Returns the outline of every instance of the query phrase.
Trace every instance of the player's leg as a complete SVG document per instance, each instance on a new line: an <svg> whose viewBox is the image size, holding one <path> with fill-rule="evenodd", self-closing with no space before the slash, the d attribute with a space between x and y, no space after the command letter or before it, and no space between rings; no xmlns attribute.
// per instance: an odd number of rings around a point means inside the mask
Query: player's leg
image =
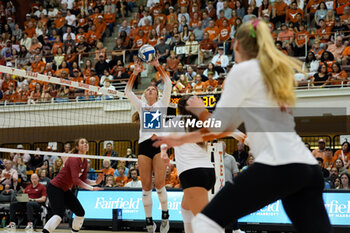
<svg viewBox="0 0 350 233"><path fill-rule="evenodd" d="M72 233L77 232L80 230L83 224L84 220L85 212L81 204L77 198L72 192L73 191L68 190L65 194L64 199L65 199L65 203L68 209L70 209L75 215L74 219L72 223Z"/></svg>
<svg viewBox="0 0 350 233"><path fill-rule="evenodd" d="M191 223L194 216L191 210L190 204L186 194L184 193L181 206L181 213L183 218L184 228L185 233L192 233L192 223Z"/></svg>
<svg viewBox="0 0 350 233"><path fill-rule="evenodd" d="M209 204L205 207L203 211L196 216L192 222L193 226L193 230L195 233L204 232L218 233L224 231L224 227L234 219L238 219L248 214L258 210L288 194L293 187L284 180L291 175L289 174L283 174L283 168L276 169L274 166L269 166L257 163L255 163L246 170L237 176L234 184L229 183L225 185Z"/></svg>
<svg viewBox="0 0 350 233"><path fill-rule="evenodd" d="M54 186L50 183L47 186L47 193L50 204L53 214L52 216L45 225L43 231L41 232L46 233L50 233L54 231L60 223L61 222L64 215L65 210L64 195L64 191L61 189Z"/></svg>
<svg viewBox="0 0 350 233"><path fill-rule="evenodd" d="M285 211L293 223L297 231L301 233L328 233L332 232L330 222L325 208L323 199L322 194L324 186L324 180L321 172L318 166L313 166L315 167L310 166L311 171L310 174L305 173L305 179L310 178L309 184L305 187L297 192L282 199Z"/></svg>
<svg viewBox="0 0 350 233"><path fill-rule="evenodd" d="M168 231L170 227L169 224L168 201L168 197L167 192L165 186L166 168L166 164L164 162L161 158L159 153L158 153L154 156L153 161L153 168L155 179L155 186L159 200L161 204L162 212L162 222L160 228L160 232L163 233L169 232Z"/></svg>
<svg viewBox="0 0 350 233"><path fill-rule="evenodd" d="M149 228L154 227L154 225L152 217L152 168L152 159L144 155L139 154L138 158L139 170L141 180L142 188L142 200L144 208L146 219L146 227Z"/></svg>

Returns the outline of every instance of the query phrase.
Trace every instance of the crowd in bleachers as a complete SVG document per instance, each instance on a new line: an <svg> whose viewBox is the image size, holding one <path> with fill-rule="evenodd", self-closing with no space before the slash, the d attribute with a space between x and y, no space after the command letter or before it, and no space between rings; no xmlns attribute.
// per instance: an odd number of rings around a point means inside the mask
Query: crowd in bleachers
<svg viewBox="0 0 350 233"><path fill-rule="evenodd" d="M174 86L173 91L179 93L220 90L223 84L224 76L232 65L234 58L233 49L235 33L241 24L257 17L264 18L271 28L271 32L278 48L284 53L291 56L306 57L303 67L308 76L297 74L297 81L311 81L312 86L347 85L349 80L350 50L349 42L350 34L350 3L346 0L315 0L305 1L275 0L224 1L220 0L208 1L190 0L148 0L146 4L135 5L135 0L69 0L35 1L27 15L18 15L11 0L5 0L0 3L0 64L26 70L111 89L122 88L133 70L133 66L138 49L146 43L153 45L160 57L159 59L171 76ZM2 73L0 77L0 94L3 101L20 103L46 101L56 98L61 101L77 97L82 99L111 98L111 96L102 96L98 93L46 83L21 77L15 77ZM103 43L104 39L112 34L119 27L114 50L108 52ZM151 84L163 88L157 73ZM81 68L80 60L86 56L90 58ZM15 21L19 18L24 18L24 24ZM198 66L194 64L211 63L207 66ZM324 65L328 68L325 72Z"/></svg>

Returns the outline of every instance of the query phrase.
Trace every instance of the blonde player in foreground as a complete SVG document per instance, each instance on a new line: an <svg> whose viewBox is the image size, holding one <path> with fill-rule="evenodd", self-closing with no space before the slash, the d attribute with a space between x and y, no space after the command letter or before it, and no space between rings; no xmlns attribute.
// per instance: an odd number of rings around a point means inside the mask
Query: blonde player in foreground
<svg viewBox="0 0 350 233"><path fill-rule="evenodd" d="M166 166L160 156L160 149L152 146L153 141L150 138L155 134L152 132L147 132L143 130L144 112L155 112L161 114L168 106L170 101L171 89L172 84L168 75L160 65L157 58L156 58L149 63L152 65L159 71L164 82L164 89L162 98L159 99L157 87L149 86L144 92L145 102L139 99L132 91L133 84L137 76L142 70L142 62L135 63L134 71L129 80L125 89L125 93L131 103L137 111L140 117L140 124L138 152L139 153L138 158L139 169L142 186L142 198L146 219L146 228L149 233L154 233L156 229L156 225L153 221L152 216L152 173L154 173L155 182L155 186L162 209L162 220L160 228L160 233L167 233L170 227L169 224L168 201L167 192L165 188L165 184Z"/></svg>
<svg viewBox="0 0 350 233"><path fill-rule="evenodd" d="M202 120L214 118L222 121L223 126L221 132L213 132L213 129L205 129L180 136L174 135L158 138L154 145L159 146L163 144L170 146L177 146L187 143L206 141L225 136L244 122L249 140L249 146L256 159L254 164L236 177L234 184L227 184L192 222L194 233L206 232L215 233L223 232L226 225L231 221L258 210L269 204L281 199L285 210L297 231L303 233L328 233L332 231L329 219L323 202L322 193L324 184L321 171L315 159L296 133L294 129L295 124L293 116L287 111L287 107L295 105L294 83L295 85L294 71L300 71L302 65L296 60L286 56L276 49L267 24L260 19L244 23L237 31L234 49L237 64L229 72L223 92L215 110L211 116L205 109L202 100L193 96L188 102L187 109Z"/></svg>

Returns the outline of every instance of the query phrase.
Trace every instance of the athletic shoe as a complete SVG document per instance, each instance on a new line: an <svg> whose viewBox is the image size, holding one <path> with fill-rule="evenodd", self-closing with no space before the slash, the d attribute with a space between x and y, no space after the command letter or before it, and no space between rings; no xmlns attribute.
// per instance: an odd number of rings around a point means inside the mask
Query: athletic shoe
<svg viewBox="0 0 350 233"><path fill-rule="evenodd" d="M33 223L28 223L28 224L25 229L26 232L33 232L34 228L33 230Z"/></svg>
<svg viewBox="0 0 350 233"><path fill-rule="evenodd" d="M239 229L238 230L234 230L233 233L245 233L245 232Z"/></svg>
<svg viewBox="0 0 350 233"><path fill-rule="evenodd" d="M146 226L147 232L150 233L155 233L157 226L155 222L153 222L153 225L150 225Z"/></svg>
<svg viewBox="0 0 350 233"><path fill-rule="evenodd" d="M16 224L14 222L10 222L9 225L8 224L5 228L6 231L16 231Z"/></svg>
<svg viewBox="0 0 350 233"><path fill-rule="evenodd" d="M163 219L161 222L160 229L160 233L168 233L170 227L169 220L167 219Z"/></svg>

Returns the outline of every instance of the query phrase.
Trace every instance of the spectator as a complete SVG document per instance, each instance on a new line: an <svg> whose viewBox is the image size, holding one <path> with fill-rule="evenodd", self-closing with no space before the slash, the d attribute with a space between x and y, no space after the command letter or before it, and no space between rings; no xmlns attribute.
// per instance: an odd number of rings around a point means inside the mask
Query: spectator
<svg viewBox="0 0 350 233"><path fill-rule="evenodd" d="M236 0L236 9L235 9L237 17L241 19L243 18L245 14L245 9L243 5L242 7L242 1L238 0L237 2Z"/></svg>
<svg viewBox="0 0 350 233"><path fill-rule="evenodd" d="M342 65L349 65L350 63L350 43L344 50L343 52Z"/></svg>
<svg viewBox="0 0 350 233"><path fill-rule="evenodd" d="M305 55L305 49L306 49L308 45L307 43L309 36L309 34L305 28L305 25L301 24L300 23L298 30L299 30L295 35L295 41L294 39L295 45L294 52L294 56L304 57Z"/></svg>
<svg viewBox="0 0 350 233"><path fill-rule="evenodd" d="M181 74L179 78L179 80L177 80L175 85L173 87L173 92L176 93L188 93L190 91L190 87L191 88L186 76L184 75L186 74Z"/></svg>
<svg viewBox="0 0 350 233"><path fill-rule="evenodd" d="M249 6L247 10L247 14L244 16L242 20L243 22L244 23L256 18L256 15L253 14L253 10L254 10L252 6Z"/></svg>
<svg viewBox="0 0 350 233"><path fill-rule="evenodd" d="M64 165L63 160L62 158L58 157L55 161L53 167L53 177L57 175L60 170ZM66 159L68 159L67 157Z"/></svg>
<svg viewBox="0 0 350 233"><path fill-rule="evenodd" d="M185 50L186 64L193 64L198 56L198 52L199 46L198 42L194 33L191 33L187 42L186 40L185 46Z"/></svg>
<svg viewBox="0 0 350 233"><path fill-rule="evenodd" d="M321 60L321 58L324 52L324 50L325 49L321 48L320 41L321 40L317 39L314 42L313 46L312 44L312 49L309 51L312 52L315 54L317 60Z"/></svg>
<svg viewBox="0 0 350 233"><path fill-rule="evenodd" d="M188 65L186 69L186 71L185 75L187 79L189 82L193 82L195 79L195 77L197 74L193 69L191 65Z"/></svg>
<svg viewBox="0 0 350 233"><path fill-rule="evenodd" d="M52 179L48 178L47 174L47 170L46 169L42 169L40 170L39 171L39 183L45 186L46 188L46 186L50 181Z"/></svg>
<svg viewBox="0 0 350 233"><path fill-rule="evenodd" d="M215 55L212 59L211 63L213 63L218 74L222 73L226 73L226 69L229 63L229 61L228 56L224 54L224 49L223 47L219 47L218 50L218 54Z"/></svg>
<svg viewBox="0 0 350 233"><path fill-rule="evenodd" d="M167 167L166 169L165 186L167 188L174 188L180 185L178 176L174 173L171 172L171 168Z"/></svg>
<svg viewBox="0 0 350 233"><path fill-rule="evenodd" d="M108 175L112 175L113 177L115 170L116 169L113 169L110 165L111 162L109 161L111 160L105 159L103 161L103 166L102 173L99 174L99 176L104 176L106 177Z"/></svg>
<svg viewBox="0 0 350 233"><path fill-rule="evenodd" d="M105 56L102 54L100 54L99 57L98 61L96 63L95 67L96 73L99 78L104 74L104 70L108 69L109 68L108 64L105 60Z"/></svg>
<svg viewBox="0 0 350 233"><path fill-rule="evenodd" d="M277 28L277 26L279 23L283 23L285 22L286 14L288 7L288 5L282 0L278 0L273 4L272 13L272 21Z"/></svg>
<svg viewBox="0 0 350 233"><path fill-rule="evenodd" d="M238 142L237 145L237 150L233 152L233 155L236 161L237 161L237 164L240 170L241 169L245 166L246 166L246 162L248 158L248 154L244 149L244 143L240 142Z"/></svg>
<svg viewBox="0 0 350 233"><path fill-rule="evenodd" d="M318 72L314 74L312 78L311 79L311 84L312 86L316 86L321 88L327 85L328 82L327 82L329 78L329 74L327 72L327 68L325 64L321 64L319 67ZM320 149L315 149L313 152L314 156L317 158L318 157L323 157L323 153L322 155L317 152L314 153L315 150L319 150ZM320 142L319 140L319 144L320 146ZM324 147L323 148L324 150ZM318 156L315 156L316 155Z"/></svg>
<svg viewBox="0 0 350 233"><path fill-rule="evenodd" d="M219 30L217 26L215 26L215 22L214 20L210 20L209 23L208 28L207 26L204 30L204 33L208 33L209 39L209 40L213 41L217 41L219 36Z"/></svg>
<svg viewBox="0 0 350 233"><path fill-rule="evenodd" d="M203 40L200 43L200 62L202 63L204 62L204 58L212 57L212 56L216 50L216 45L209 37L209 36L208 32L204 32Z"/></svg>
<svg viewBox="0 0 350 233"><path fill-rule="evenodd" d="M293 31L290 31L287 26L286 24L282 24L281 27L281 31L278 35L278 36L277 40L282 42L283 43L283 47L286 48L287 51L289 55L293 55L292 46L294 35Z"/></svg>
<svg viewBox="0 0 350 233"><path fill-rule="evenodd" d="M113 76L111 75L110 74L109 70L107 69L105 71L104 69L104 74L101 78L100 81L100 86L103 86L106 80L107 80L111 81L109 82L110 84L113 80Z"/></svg>
<svg viewBox="0 0 350 233"><path fill-rule="evenodd" d="M114 157L118 157L118 153L117 152L113 150L112 145L112 143L108 142L106 145L106 151L103 155L103 156ZM118 162L117 160L113 160L111 163L111 167L115 169L116 169Z"/></svg>
<svg viewBox="0 0 350 233"><path fill-rule="evenodd" d="M297 21L297 17L296 17L298 13L301 14L301 18L305 18L304 17L302 9L298 8L297 4L295 1L291 3L290 7L291 8L287 10L286 15L286 21L284 22L288 23L293 22L291 23L296 23Z"/></svg>
<svg viewBox="0 0 350 233"><path fill-rule="evenodd" d="M336 151L334 155L334 157L342 160L345 165L345 169L346 168L348 169L350 166L350 143L346 141L342 143L342 148Z"/></svg>
<svg viewBox="0 0 350 233"><path fill-rule="evenodd" d="M205 91L206 90L206 86L204 82L202 82L202 76L199 74L197 74L195 80L196 81L192 83L193 87L193 89L192 87L193 91L197 94L201 94L200 93Z"/></svg>
<svg viewBox="0 0 350 233"><path fill-rule="evenodd" d="M314 53L310 51L307 56L304 63L303 64L302 70L306 73L307 73L308 77L309 78L315 74L318 70L319 66L319 62L316 58L315 54Z"/></svg>
<svg viewBox="0 0 350 233"><path fill-rule="evenodd" d="M336 158L335 164L335 168L337 168L340 174L341 173L346 171L345 165L342 159L338 158L337 160Z"/></svg>
<svg viewBox="0 0 350 233"><path fill-rule="evenodd" d="M117 167L123 166L124 168L124 175L127 176L129 175L129 169L130 168L126 167L126 161L122 160L118 161L118 163ZM119 171L117 169L114 173L114 177L117 177L119 175Z"/></svg>
<svg viewBox="0 0 350 233"><path fill-rule="evenodd" d="M339 172L337 168L336 167L332 167L330 170L330 176L329 180L331 184L332 188L335 188L335 185L334 185L336 178L339 178Z"/></svg>
<svg viewBox="0 0 350 233"><path fill-rule="evenodd" d="M210 71L208 73L208 79L205 83L205 84L207 91L215 91L218 86L218 84L217 80L214 79L214 73Z"/></svg>
<svg viewBox="0 0 350 233"><path fill-rule="evenodd" d="M328 42L330 38L330 29L326 27L325 21L322 19L320 19L318 24L320 28L316 30L316 36L315 34L316 39L320 40L322 46Z"/></svg>
<svg viewBox="0 0 350 233"><path fill-rule="evenodd" d="M30 163L31 157L29 154L25 153L16 153L12 161L15 163L19 157L22 158L24 163L27 164L29 161ZM25 149L24 148L22 144L18 144L17 147L17 149L21 150Z"/></svg>
<svg viewBox="0 0 350 233"><path fill-rule="evenodd" d="M124 187L125 185L128 181L128 177L126 176L125 175L125 166L121 165L119 165L118 168L118 173L119 175L115 178L116 184L119 187Z"/></svg>
<svg viewBox="0 0 350 233"><path fill-rule="evenodd" d="M332 53L328 51L324 51L321 57L321 64L324 63L327 67L327 73L332 72L333 66L333 65L336 61L335 62L334 57Z"/></svg>
<svg viewBox="0 0 350 233"><path fill-rule="evenodd" d="M134 169L130 169L131 182L130 180L124 187L133 188L138 188L142 187L141 182L139 179L138 175L138 171L137 170L133 168Z"/></svg>
<svg viewBox="0 0 350 233"><path fill-rule="evenodd" d="M249 166L253 164L255 159L253 155L252 155L250 151L248 154L248 157L246 161L246 165L243 167L242 166L241 172L242 172L248 168Z"/></svg>
<svg viewBox="0 0 350 233"><path fill-rule="evenodd" d="M333 184L334 189L340 189L341 180L340 177L336 177L334 181L334 186Z"/></svg>
<svg viewBox="0 0 350 233"><path fill-rule="evenodd" d="M170 74L174 74L174 72L176 72L178 68L178 66L180 62L180 61L176 56L176 55L175 51L171 50L170 53L170 55L167 59L167 70L171 71L170 72Z"/></svg>
<svg viewBox="0 0 350 233"><path fill-rule="evenodd" d="M169 55L170 47L169 45L165 43L165 39L164 37L160 37L160 43L155 46L155 48L158 54L159 58L158 57L159 62L164 63L166 62Z"/></svg>
<svg viewBox="0 0 350 233"><path fill-rule="evenodd" d="M209 63L207 69L204 70L203 74L207 79L208 77L208 72L213 72L214 74L213 80L214 78L215 80L219 77L218 73L215 69L215 65L213 63Z"/></svg>
<svg viewBox="0 0 350 233"><path fill-rule="evenodd" d="M324 158L325 156L325 140L321 138L321 139L318 140L318 149L314 149L312 152L313 156L316 158L321 157L319 158Z"/></svg>
<svg viewBox="0 0 350 233"><path fill-rule="evenodd" d="M29 165L30 163L29 170L35 171L38 167L40 167L42 165L43 161L43 156L38 154L33 154L35 155L31 155L31 159ZM40 148L38 147L35 149L38 151L40 151Z"/></svg>
<svg viewBox="0 0 350 233"><path fill-rule="evenodd" d="M12 186L15 191L17 187L18 176L18 172L14 169L12 167L12 161L7 159L3 161L4 166L4 170L2 170L0 181L0 184L5 185L10 185L11 189L12 188Z"/></svg>
<svg viewBox="0 0 350 233"><path fill-rule="evenodd" d="M52 168L56 159L59 158L55 155L44 155L44 161L48 161L49 164L50 165L48 166ZM53 151L52 146L47 146L46 150L49 152L52 152Z"/></svg>
<svg viewBox="0 0 350 233"><path fill-rule="evenodd" d="M118 186L116 185L116 181L112 175L107 175L106 177L106 181L104 187L110 187L110 188Z"/></svg>
<svg viewBox="0 0 350 233"><path fill-rule="evenodd" d="M328 46L327 51L328 51L334 55L334 59L338 62L340 63L342 60L344 51L346 47L347 46L343 45L343 37L341 36L337 36L335 43Z"/></svg>
<svg viewBox="0 0 350 233"><path fill-rule="evenodd" d="M46 190L45 186L39 183L39 178L37 174L32 174L31 177L31 181L32 183L25 188L24 192L28 194L29 200L29 202L11 202L10 209L10 224L5 228L9 230L12 229L16 229L15 219L17 211L26 209L28 223L25 229L27 231L33 231L34 211L37 211L41 209L41 204L45 203L47 194L46 195Z"/></svg>
<svg viewBox="0 0 350 233"><path fill-rule="evenodd" d="M91 180L95 180L97 179L97 175L96 172L92 167L91 161L90 159L86 160L88 161L88 179Z"/></svg>
<svg viewBox="0 0 350 233"><path fill-rule="evenodd" d="M347 83L347 73L343 70L341 68L339 63L337 62L333 64L333 70L331 74L330 75L329 80L328 80L331 85L341 86L342 85L346 85Z"/></svg>
<svg viewBox="0 0 350 233"><path fill-rule="evenodd" d="M340 175L340 178L341 182L339 188L340 189L346 189L344 190L350 189L350 174L346 172L344 172L344 173Z"/></svg>
<svg viewBox="0 0 350 233"><path fill-rule="evenodd" d="M176 81L175 82L179 80L181 75L185 75L185 70L183 69L183 65L180 61L180 63L178 63L176 72L173 74L173 75L172 81Z"/></svg>
<svg viewBox="0 0 350 233"><path fill-rule="evenodd" d="M325 2L321 2L319 5L318 9L315 13L314 17L316 25L320 26L319 23L320 20L323 19L321 20L326 20L327 14L328 12Z"/></svg>
<svg viewBox="0 0 350 233"><path fill-rule="evenodd" d="M131 148L127 148L126 155L125 157L127 158L136 159L137 157L133 152ZM126 167L130 169L131 166L135 166L135 162L132 162L126 161Z"/></svg>
<svg viewBox="0 0 350 233"><path fill-rule="evenodd" d="M23 158L22 157L18 157L16 160L14 167L14 169L16 169L18 173L18 177L21 178L22 182L26 182L27 180L26 168L27 168L23 161Z"/></svg>
<svg viewBox="0 0 350 233"><path fill-rule="evenodd" d="M325 157L323 158L323 162L322 167L328 170L332 170L331 169L335 164L336 157L334 155L333 157L333 153L331 149L330 148L326 148L325 151Z"/></svg>

